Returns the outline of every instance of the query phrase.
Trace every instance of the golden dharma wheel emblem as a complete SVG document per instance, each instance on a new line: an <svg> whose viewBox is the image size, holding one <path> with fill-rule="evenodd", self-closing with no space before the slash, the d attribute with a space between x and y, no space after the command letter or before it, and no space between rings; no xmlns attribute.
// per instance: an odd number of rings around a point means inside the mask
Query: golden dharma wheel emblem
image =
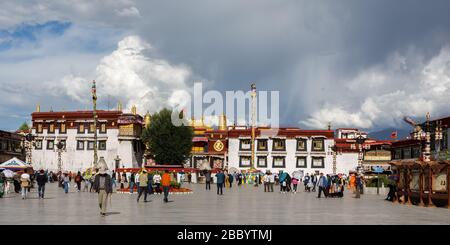
<svg viewBox="0 0 450 245"><path fill-rule="evenodd" d="M217 151L222 151L224 148L224 143L223 145L222 141L219 140L215 142L213 146L214 150Z"/></svg>

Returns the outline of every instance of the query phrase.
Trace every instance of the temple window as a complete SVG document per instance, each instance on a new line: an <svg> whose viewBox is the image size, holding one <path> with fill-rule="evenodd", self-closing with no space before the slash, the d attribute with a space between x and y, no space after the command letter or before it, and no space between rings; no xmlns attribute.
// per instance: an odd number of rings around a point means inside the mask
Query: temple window
<svg viewBox="0 0 450 245"><path fill-rule="evenodd" d="M240 141L240 145L239 149L242 151L250 151L251 149L251 140L249 139L241 139Z"/></svg>
<svg viewBox="0 0 450 245"><path fill-rule="evenodd" d="M54 140L47 140L47 150L53 150L54 148Z"/></svg>
<svg viewBox="0 0 450 245"><path fill-rule="evenodd" d="M267 139L259 139L258 142L258 151L266 151L268 150L267 143Z"/></svg>
<svg viewBox="0 0 450 245"><path fill-rule="evenodd" d="M65 123L61 123L60 126L59 134L60 133L61 134L65 134L67 132L66 129L66 124Z"/></svg>
<svg viewBox="0 0 450 245"><path fill-rule="evenodd" d="M305 139L297 139L297 151L306 151L307 149L307 140Z"/></svg>
<svg viewBox="0 0 450 245"><path fill-rule="evenodd" d="M307 158L305 157L297 157L296 162L296 167L299 168L307 168Z"/></svg>
<svg viewBox="0 0 450 245"><path fill-rule="evenodd" d="M36 140L35 145L34 145L36 150L42 150L42 140Z"/></svg>
<svg viewBox="0 0 450 245"><path fill-rule="evenodd" d="M80 134L84 134L85 132L85 127L84 123L79 123L78 128L78 133Z"/></svg>
<svg viewBox="0 0 450 245"><path fill-rule="evenodd" d="M258 156L257 159L257 167L263 167L263 168L267 167L267 157L265 156Z"/></svg>
<svg viewBox="0 0 450 245"><path fill-rule="evenodd" d="M49 123L48 132L49 133L53 133L51 134L55 133L55 126L52 122L50 125Z"/></svg>
<svg viewBox="0 0 450 245"><path fill-rule="evenodd" d="M272 167L275 168L285 168L285 157L279 156L274 156L273 158L273 162Z"/></svg>
<svg viewBox="0 0 450 245"><path fill-rule="evenodd" d="M105 134L107 133L106 124L107 123L102 123L100 127L100 133Z"/></svg>
<svg viewBox="0 0 450 245"><path fill-rule="evenodd" d="M77 150L84 150L84 141L78 140L77 143Z"/></svg>
<svg viewBox="0 0 450 245"><path fill-rule="evenodd" d="M273 149L271 150L276 151L284 151L286 150L285 139L273 139Z"/></svg>
<svg viewBox="0 0 450 245"><path fill-rule="evenodd" d="M95 128L94 123L90 123L89 126L89 131L87 132L91 133L95 133Z"/></svg>
<svg viewBox="0 0 450 245"><path fill-rule="evenodd" d="M101 150L106 150L106 141L99 141L98 145L98 149Z"/></svg>
<svg viewBox="0 0 450 245"><path fill-rule="evenodd" d="M249 156L240 156L239 165L239 167L250 167L251 165L251 157Z"/></svg>
<svg viewBox="0 0 450 245"><path fill-rule="evenodd" d="M324 165L324 158L322 157L312 157L312 163L311 168L322 168L326 167Z"/></svg>
<svg viewBox="0 0 450 245"><path fill-rule="evenodd" d="M313 139L312 144L312 151L324 151L324 140L322 139Z"/></svg>
<svg viewBox="0 0 450 245"><path fill-rule="evenodd" d="M87 148L87 150L94 150L94 141L88 141Z"/></svg>
<svg viewBox="0 0 450 245"><path fill-rule="evenodd" d="M43 133L43 127L41 123L37 124L37 133Z"/></svg>

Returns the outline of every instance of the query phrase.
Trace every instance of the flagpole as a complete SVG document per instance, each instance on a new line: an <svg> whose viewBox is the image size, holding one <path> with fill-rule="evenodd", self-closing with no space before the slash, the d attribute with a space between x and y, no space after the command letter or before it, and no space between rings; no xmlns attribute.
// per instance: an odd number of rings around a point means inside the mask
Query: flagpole
<svg viewBox="0 0 450 245"><path fill-rule="evenodd" d="M96 88L96 84L95 80L93 80L92 91L93 107L94 133L94 149L93 164L93 168L97 168L98 157L97 148L97 99Z"/></svg>

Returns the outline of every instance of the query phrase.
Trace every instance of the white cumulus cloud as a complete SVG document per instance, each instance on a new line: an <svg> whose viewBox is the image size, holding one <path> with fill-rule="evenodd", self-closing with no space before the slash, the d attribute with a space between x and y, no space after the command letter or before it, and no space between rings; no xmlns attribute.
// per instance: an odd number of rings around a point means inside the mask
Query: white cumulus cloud
<svg viewBox="0 0 450 245"><path fill-rule="evenodd" d="M330 121L334 127L353 126L364 128L372 128L378 125L389 126L398 126L403 116L424 117L428 111L433 117L443 116L447 113L450 100L450 46L444 46L439 53L427 61L418 53L413 50L404 55L396 53L389 57L385 63L364 70L353 79L344 83L347 90L342 92L339 103L328 103L318 110L312 113L309 118L299 122L309 127L323 127ZM352 94L357 93L362 99L358 102L353 101L345 94Z"/></svg>
<svg viewBox="0 0 450 245"><path fill-rule="evenodd" d="M182 65L174 65L163 59L155 58L152 57L152 46L137 36L128 36L120 41L116 50L101 59L95 70L94 75L97 85L97 92L99 97L104 99L109 96L123 102L128 110L134 105L136 105L139 113L144 113L148 110L152 112L156 111L165 107L170 107L181 104L189 98L189 88L187 85L192 73L189 67ZM79 102L85 102L90 99L89 93L90 93L91 80L83 77L67 75L55 86L59 89L54 89L58 93L62 93Z"/></svg>

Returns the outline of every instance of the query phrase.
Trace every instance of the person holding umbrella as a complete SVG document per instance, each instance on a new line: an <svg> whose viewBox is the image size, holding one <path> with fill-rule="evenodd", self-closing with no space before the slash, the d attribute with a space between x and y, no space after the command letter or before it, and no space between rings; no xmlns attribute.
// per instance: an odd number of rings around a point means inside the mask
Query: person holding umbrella
<svg viewBox="0 0 450 245"><path fill-rule="evenodd" d="M21 175L20 183L21 181L22 198L22 199L26 199L28 191L28 187L29 188L31 184L30 175L26 172Z"/></svg>

